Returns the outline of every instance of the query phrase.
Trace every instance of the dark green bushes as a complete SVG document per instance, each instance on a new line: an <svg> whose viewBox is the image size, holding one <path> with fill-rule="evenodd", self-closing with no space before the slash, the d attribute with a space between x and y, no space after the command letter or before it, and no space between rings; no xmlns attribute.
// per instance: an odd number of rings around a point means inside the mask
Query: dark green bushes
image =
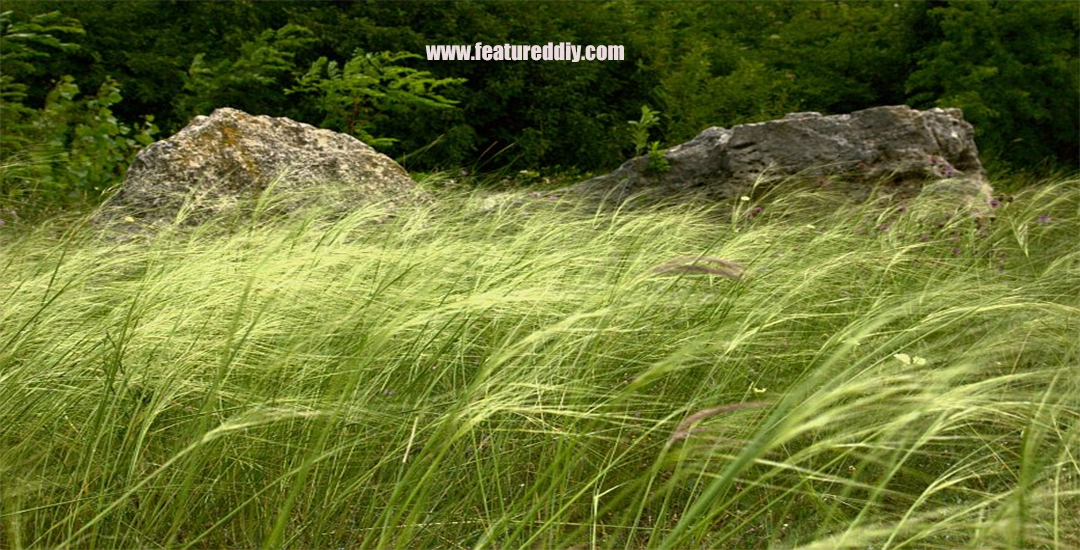
<svg viewBox="0 0 1080 550"><path fill-rule="evenodd" d="M26 206L29 202L39 209L98 197L118 179L138 148L152 142L157 129L149 115L141 123L129 124L117 119L111 107L122 100L119 85L111 78L106 78L94 95L82 94L73 77L65 74L48 92L41 108L36 109L23 104L29 93L28 86L18 79L35 74L35 60L48 57L51 52L73 50L76 46L61 39L63 35L77 35L83 32L78 22L54 12L35 17L23 23L13 21L9 11L2 15L0 31L4 45L1 112L3 117L2 152L0 163L0 201L11 206Z"/></svg>
<svg viewBox="0 0 1080 550"><path fill-rule="evenodd" d="M885 104L961 107L976 127L984 161L1001 168L1023 169L1045 164L1074 169L1080 144L1080 13L1066 2L611 2L607 3L425 2L396 3L194 2L89 3L6 1L2 101L5 196L54 178L56 188L79 195L108 185L139 142L153 133L143 117L151 114L165 135L177 131L194 116L225 105L256 113L283 116L357 135L419 170L457 167L601 170L617 166L639 147L625 123L648 104L662 113L649 138L667 144L683 142L708 126L760 121L800 110L840 113ZM583 45L624 44L628 58L621 62L541 62L427 61L418 57L428 44L542 44L564 41ZM25 163L63 163L82 156L100 160L101 167L70 169L76 181L26 170ZM46 143L72 148L79 123L98 138L87 154L50 152L26 161ZM62 139L33 123L59 102L68 101ZM101 90L96 96L72 94L76 84L84 91Z"/></svg>

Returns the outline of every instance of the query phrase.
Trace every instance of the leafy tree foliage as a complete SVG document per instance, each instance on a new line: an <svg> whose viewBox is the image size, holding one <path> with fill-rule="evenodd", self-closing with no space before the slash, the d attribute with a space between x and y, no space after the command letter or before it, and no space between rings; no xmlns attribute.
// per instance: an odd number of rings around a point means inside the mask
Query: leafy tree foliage
<svg viewBox="0 0 1080 550"><path fill-rule="evenodd" d="M148 116L143 122L130 125L119 120L110 108L122 100L118 84L109 78L93 96L79 98L80 89L71 76L66 76L50 91L45 105L33 122L34 130L40 136L48 154L47 173L42 174L41 181L54 194L65 194L77 198L98 196L118 180L138 149L151 143L156 132L152 116Z"/></svg>
<svg viewBox="0 0 1080 550"><path fill-rule="evenodd" d="M11 130L11 126L17 127L33 114L33 110L24 104L28 94L28 86L25 81L37 72L36 62L49 57L50 53L58 51L68 51L78 48L76 44L64 41L64 35L72 36L84 33L82 26L76 19L62 16L59 12L49 12L34 16L28 21L15 21L11 11L0 13L0 110L0 118L9 127L8 131L0 132L0 143L6 152L27 142L28 136L21 132Z"/></svg>
<svg viewBox="0 0 1080 550"><path fill-rule="evenodd" d="M1080 146L1080 72L1077 60L1080 13L1075 4L1060 2L963 2L937 7L929 11L929 19L940 31L942 38L918 51L918 67L906 82L913 103L923 106L937 105L963 108L966 118L975 125L984 154L1023 164L1031 164L1053 156L1075 162Z"/></svg>
<svg viewBox="0 0 1080 550"><path fill-rule="evenodd" d="M799 2L391 2L95 2L6 0L1 22L0 118L5 159L62 145L70 163L81 124L113 151L93 154L102 163L119 163L155 129L142 118L147 114L171 134L195 116L225 105L352 132L416 168L472 166L480 169L558 167L588 170L611 168L639 149L627 120L639 117L642 104L662 113L651 125L656 142L678 143L713 125L725 126L773 118L798 109L837 113L886 104L961 107L976 127L983 156L992 162L1026 167L1049 160L1075 167L1080 143L1080 12L1069 2L869 2L834 0ZM435 62L418 58L428 44L620 44L628 55L624 62ZM73 172L94 182L63 183L83 190L97 188L122 166ZM79 95L75 89L100 90L95 95Z"/></svg>
<svg viewBox="0 0 1080 550"><path fill-rule="evenodd" d="M16 79L28 79L35 74L35 60L49 57L50 52L75 50L76 45L64 41L63 36L78 35L84 31L78 21L53 12L35 16L28 21L18 22L10 12L0 13L0 42L4 72L0 79L0 115L4 128L0 135L0 197L6 204L33 201L57 202L98 196L116 181L139 147L149 144L156 130L149 115L142 124L131 125L119 120L110 108L122 100L118 84L111 77L105 80L95 95L79 98L80 89L71 75L65 75L49 90L41 109L36 109L24 104L28 96L28 86Z"/></svg>
<svg viewBox="0 0 1080 550"><path fill-rule="evenodd" d="M454 78L434 79L429 72L396 65L399 61L421 57L407 52L383 52L376 54L359 50L343 67L323 56L315 61L296 87L289 89L288 94L309 92L315 95L319 107L326 115L321 126L338 128L374 146L388 146L397 140L386 137L377 137L371 133L378 122L377 117L383 117L392 112L400 113L409 107L448 108L458 103L437 93L442 87L462 83L466 79Z"/></svg>
<svg viewBox="0 0 1080 550"><path fill-rule="evenodd" d="M253 40L241 44L236 59L222 59L213 63L207 61L205 53L196 54L185 76L184 87L186 94L179 103L178 110L189 117L199 114L206 114L219 106L228 106L259 114L272 114L283 106L285 99L282 90L291 84L297 72L296 55L317 42L310 30L304 27L290 24L276 30L266 30Z"/></svg>

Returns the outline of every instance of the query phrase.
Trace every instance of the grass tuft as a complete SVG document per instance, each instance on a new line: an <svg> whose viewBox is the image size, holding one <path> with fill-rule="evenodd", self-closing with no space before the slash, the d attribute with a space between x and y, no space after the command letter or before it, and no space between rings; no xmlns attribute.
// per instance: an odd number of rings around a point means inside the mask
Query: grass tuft
<svg viewBox="0 0 1080 550"><path fill-rule="evenodd" d="M1078 179L1061 178L1021 192L987 216L934 217L926 203L846 205L819 191L775 195L768 203L694 204L604 212L540 197L523 208L490 205L482 196L448 191L435 202L393 209L378 204L345 213L310 208L288 217L272 214L278 202L261 199L195 227L176 221L147 229L136 218L110 217L108 230L78 217L0 228L0 548L233 547L378 548L1074 548L1080 545L1080 441Z"/></svg>

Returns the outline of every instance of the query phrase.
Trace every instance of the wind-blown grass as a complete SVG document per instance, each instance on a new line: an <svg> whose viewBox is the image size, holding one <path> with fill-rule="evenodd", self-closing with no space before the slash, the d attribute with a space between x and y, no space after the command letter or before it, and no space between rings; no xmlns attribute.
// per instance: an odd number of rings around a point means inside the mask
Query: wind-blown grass
<svg viewBox="0 0 1080 550"><path fill-rule="evenodd" d="M764 205L687 206L587 214L542 199L526 209L476 210L474 198L457 195L388 216L377 206L334 220L308 215L173 228L121 238L72 221L3 235L0 293L0 548L173 548L769 548L1068 548L1080 545L1080 376L1078 372L1078 181L1071 178L1022 193L990 222L930 217L923 206L842 206L819 194L793 193Z"/></svg>

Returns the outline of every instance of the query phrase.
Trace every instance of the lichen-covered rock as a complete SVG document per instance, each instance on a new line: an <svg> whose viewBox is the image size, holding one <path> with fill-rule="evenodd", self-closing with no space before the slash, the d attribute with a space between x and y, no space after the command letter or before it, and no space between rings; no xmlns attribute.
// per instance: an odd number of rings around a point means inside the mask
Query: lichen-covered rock
<svg viewBox="0 0 1080 550"><path fill-rule="evenodd" d="M174 136L150 145L140 153L129 168L123 185L114 202L126 211L152 218L173 216L185 201L191 201L199 218L256 197L273 183L275 191L296 190L318 184L322 201L331 200L334 207L345 209L370 201L401 202L425 197L406 171L393 160L353 137L284 118L251 115L235 109L221 108L206 116L199 116Z"/></svg>
<svg viewBox="0 0 1080 550"><path fill-rule="evenodd" d="M648 155L632 159L615 171L583 183L579 189L609 194L617 199L648 190L661 194L691 190L723 198L746 193L752 185L794 177L810 179L829 178L855 185L847 187L856 191L884 181L907 184L936 183L935 189L948 188L953 180L967 203L989 202L992 197L974 140L974 131L958 109L915 110L905 106L885 106L840 115L824 116L818 113L793 113L779 120L734 126L730 129L710 127L692 140L664 151L669 170L650 169Z"/></svg>

